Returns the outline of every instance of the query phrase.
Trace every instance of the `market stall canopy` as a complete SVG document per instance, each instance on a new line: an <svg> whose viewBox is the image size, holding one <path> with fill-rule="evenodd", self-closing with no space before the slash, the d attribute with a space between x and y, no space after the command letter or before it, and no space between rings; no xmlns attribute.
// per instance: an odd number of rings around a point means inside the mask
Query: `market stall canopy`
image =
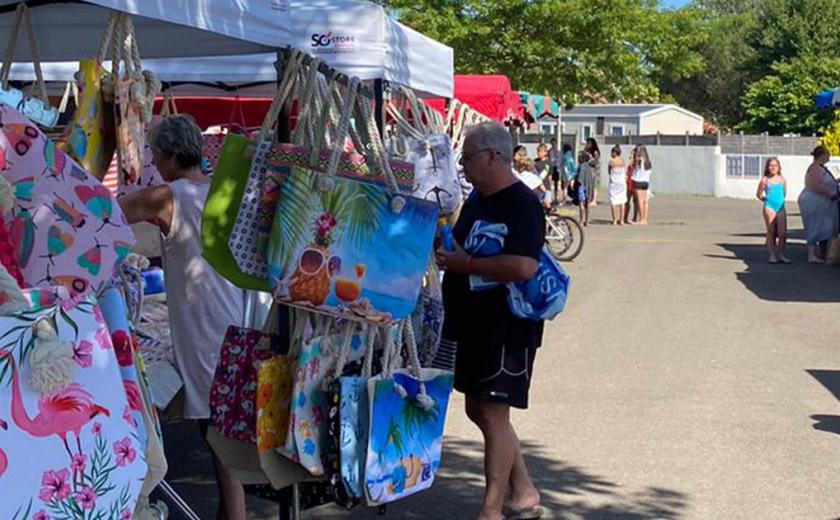
<svg viewBox="0 0 840 520"><path fill-rule="evenodd" d="M840 88L826 89L815 96L815 109L822 110L836 107L840 107Z"/></svg>
<svg viewBox="0 0 840 520"><path fill-rule="evenodd" d="M154 72L163 81L237 84L276 81L274 49L290 47L307 52L340 71L366 80L383 79L429 95L451 97L453 89L453 50L389 18L381 6L357 0L266 0L260 3L241 0L168 0L165 7L162 2L126 0L88 0L71 4L30 0L32 18L38 38L45 79L49 81L68 81L76 70L78 59L95 53L107 19L108 7L136 15L134 23L144 67ZM0 0L0 34L7 34L17 1ZM11 80L29 80L35 76L31 64L17 63L12 68ZM29 59L28 54L18 54L17 62Z"/></svg>
<svg viewBox="0 0 840 520"><path fill-rule="evenodd" d="M456 75L454 82L454 93L452 97L468 105L473 109L496 121L511 125L522 125L525 121L525 110L518 93L512 89L509 79L503 75ZM433 108L443 113L446 101L442 99L430 99L425 101Z"/></svg>
<svg viewBox="0 0 840 520"><path fill-rule="evenodd" d="M543 116L548 116L556 118L560 115L560 104L549 97L551 96L534 94L524 91L518 91L520 100L524 107L526 115L529 119L529 123L533 123Z"/></svg>

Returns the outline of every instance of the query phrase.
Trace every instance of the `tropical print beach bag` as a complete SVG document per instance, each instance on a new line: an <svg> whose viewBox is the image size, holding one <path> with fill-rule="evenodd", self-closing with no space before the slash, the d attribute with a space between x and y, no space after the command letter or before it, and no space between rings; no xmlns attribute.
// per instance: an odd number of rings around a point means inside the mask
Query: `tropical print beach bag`
<svg viewBox="0 0 840 520"><path fill-rule="evenodd" d="M63 285L76 295L98 290L113 277L115 266L128 255L134 243L134 236L111 192L73 161L27 119L11 107L0 105L0 172L12 187L13 208L4 215L24 279L28 287Z"/></svg>
<svg viewBox="0 0 840 520"><path fill-rule="evenodd" d="M343 148L333 144L325 170L319 168L323 135L319 135L309 155L308 167L293 166L283 182L269 242L269 277L277 299L291 305L339 317L385 325L408 316L415 307L427 261L431 252L438 210L435 204L401 194L394 173L385 157L381 141L374 130L372 134L374 169L382 175L387 186L337 175ZM356 103L358 80L354 77L333 138L333 143L343 143L349 127L352 108ZM371 109L367 100L359 100L368 125L373 123Z"/></svg>
<svg viewBox="0 0 840 520"><path fill-rule="evenodd" d="M4 338L0 347L0 481L4 498L0 503L0 518L130 518L146 475L146 465L143 458L145 446L139 441L137 426L123 414L130 406L114 351L96 301L92 298L69 298L67 293L41 291L30 296L35 304L31 310L0 316L0 327Z"/></svg>
<svg viewBox="0 0 840 520"><path fill-rule="evenodd" d="M101 181L108 171L116 149L116 135L113 100L113 80L103 81L103 77L107 74L102 65L111 50L113 35L118 16L114 13L110 17L101 41L98 56L80 60L76 78L80 96L78 105L62 136L59 147L74 159L91 175Z"/></svg>
<svg viewBox="0 0 840 520"><path fill-rule="evenodd" d="M454 379L452 372L420 367L412 324L408 319L403 329L403 336L411 362L410 370L391 370L387 368L391 363L386 363L382 374L368 380L368 390L370 426L364 481L368 505L380 505L401 499L431 487L440 465L445 417ZM395 352L391 358L400 358Z"/></svg>

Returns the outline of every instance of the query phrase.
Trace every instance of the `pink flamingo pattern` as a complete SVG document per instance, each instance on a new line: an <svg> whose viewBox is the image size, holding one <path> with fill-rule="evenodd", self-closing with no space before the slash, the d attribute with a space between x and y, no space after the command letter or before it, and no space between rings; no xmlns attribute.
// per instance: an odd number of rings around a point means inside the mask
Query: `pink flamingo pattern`
<svg viewBox="0 0 840 520"><path fill-rule="evenodd" d="M5 472L8 465L8 459L2 449L0 449L0 479ZM8 426L6 422L0 419L0 429L7 430Z"/></svg>
<svg viewBox="0 0 840 520"><path fill-rule="evenodd" d="M9 352L0 350L0 358L7 357L10 364L12 383L12 391L11 414L12 420L17 427L34 437L44 438L54 435L61 439L72 463L74 457L66 439L71 431L75 436L78 454L82 455L80 436L81 428L100 414L110 418L110 411L94 403L91 394L75 382L51 395L41 398L37 404L40 413L30 419L24 406L16 367L13 359Z"/></svg>

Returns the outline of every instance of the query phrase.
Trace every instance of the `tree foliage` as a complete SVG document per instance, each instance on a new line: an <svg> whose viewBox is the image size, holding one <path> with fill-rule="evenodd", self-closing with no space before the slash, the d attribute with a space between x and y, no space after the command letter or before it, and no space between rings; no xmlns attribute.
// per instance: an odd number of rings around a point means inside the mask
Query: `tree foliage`
<svg viewBox="0 0 840 520"><path fill-rule="evenodd" d="M788 61L772 64L770 73L749 86L743 98L745 110L745 120L740 126L744 131L757 133L765 131L774 134L793 132L802 134L821 133L826 129L833 119L833 111L816 111L814 107L814 95L825 88L840 85L840 57L801 57Z"/></svg>
<svg viewBox="0 0 840 520"><path fill-rule="evenodd" d="M490 74L506 74L516 88L555 95L570 104L592 98L604 98L610 100L656 100L659 95L657 80L662 75L681 77L694 72L703 62L692 50L694 40L703 37L692 26L696 17L689 11L664 12L657 10L655 0L501 0L490 2L475 0L392 0L386 3L403 22L425 34L455 48L455 64L457 73Z"/></svg>

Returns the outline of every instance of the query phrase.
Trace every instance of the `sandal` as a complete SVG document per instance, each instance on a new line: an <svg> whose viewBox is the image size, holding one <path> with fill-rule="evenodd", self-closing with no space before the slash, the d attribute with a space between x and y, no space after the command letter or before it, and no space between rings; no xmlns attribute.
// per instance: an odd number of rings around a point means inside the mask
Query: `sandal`
<svg viewBox="0 0 840 520"><path fill-rule="evenodd" d="M536 520L547 517L548 513L547 509L541 505L539 505L517 511L509 510L504 511L504 520Z"/></svg>

